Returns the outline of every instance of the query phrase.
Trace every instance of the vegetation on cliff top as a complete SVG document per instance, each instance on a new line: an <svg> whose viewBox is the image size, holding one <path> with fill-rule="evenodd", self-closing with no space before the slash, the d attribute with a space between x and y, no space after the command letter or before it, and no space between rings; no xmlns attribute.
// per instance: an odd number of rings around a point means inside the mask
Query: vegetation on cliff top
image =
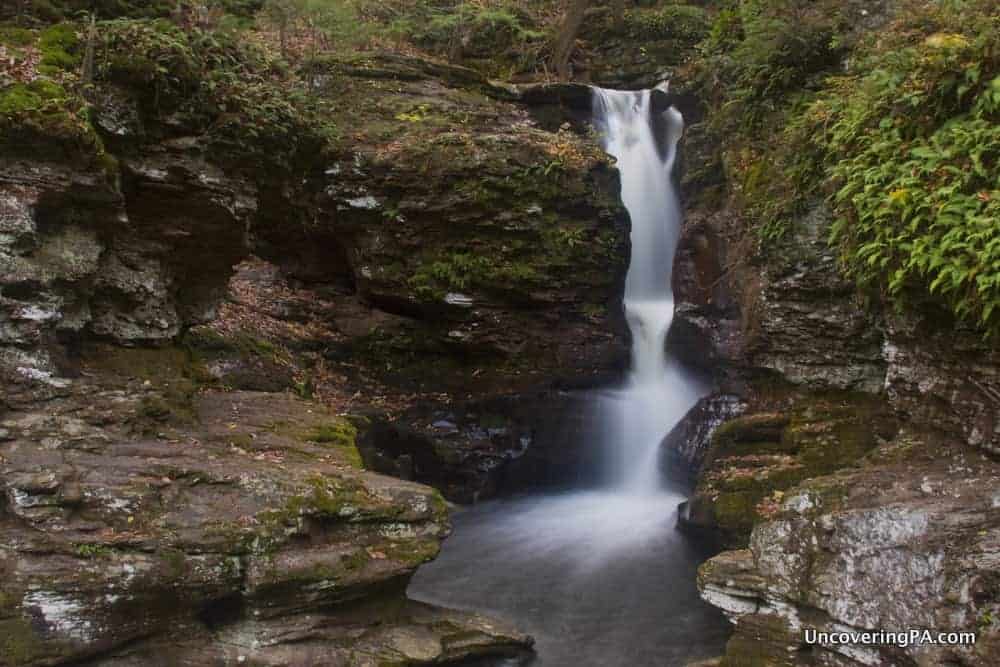
<svg viewBox="0 0 1000 667"><path fill-rule="evenodd" d="M809 144L818 150L819 165L838 190L832 198L840 217L832 231L832 240L841 246L845 267L862 285L880 288L893 302L902 305L929 297L946 305L957 316L995 331L1000 329L1000 15L943 13L918 18L932 23L925 28L907 16L888 37L863 49L852 75L831 79L822 95L806 109L801 120Z"/></svg>
<svg viewBox="0 0 1000 667"><path fill-rule="evenodd" d="M80 19L80 11L91 10L99 17L94 76L137 90L151 124L178 114L228 153L283 165L332 145L338 136L329 110L315 93L318 64L326 54L381 49L428 54L472 66L492 76L542 78L588 50L588 39L627 39L641 50L645 42L668 38L691 52L712 132L725 147L724 165L739 202L767 249L807 210L826 200L837 216L830 241L839 247L846 273L899 307L935 305L987 331L1000 332L1000 167L1000 84L998 11L989 0L906 0L890 10L831 0L726 0L701 6L673 3L613 3L611 10L583 0L394 0L377 4L346 0L217 0L141 3L124 0L34 0L7 6L0 17L18 22L0 29L0 140L6 145L56 144L71 154L103 156L81 70L88 32L85 23L59 23L41 30L46 22ZM578 9L585 29L583 40L566 24Z"/></svg>
<svg viewBox="0 0 1000 667"><path fill-rule="evenodd" d="M739 200L762 239L765 252L805 210L827 200L837 216L830 241L839 247L845 270L864 288L876 290L898 308L936 304L988 332L1000 332L1000 128L1000 19L994 3L983 0L956 0L940 3L907 1L891 15L880 16L846 3L742 0L722 9L701 48L700 69L713 133L726 139L725 163Z"/></svg>
<svg viewBox="0 0 1000 667"><path fill-rule="evenodd" d="M164 20L115 19L97 22L92 35L86 23L63 22L43 29L0 25L0 142L13 151L38 155L38 147L52 145L62 149L55 157L69 156L98 161L105 153L94 126L94 116L108 102L95 93L95 85L110 84L127 89L137 102L144 133L155 135L183 131L203 133L210 144L227 149L221 153L251 158L261 164L284 166L334 145L337 135L321 99L308 93L307 82L258 39L246 39L250 34L215 26L207 27ZM82 58L87 51L94 53L89 67Z"/></svg>

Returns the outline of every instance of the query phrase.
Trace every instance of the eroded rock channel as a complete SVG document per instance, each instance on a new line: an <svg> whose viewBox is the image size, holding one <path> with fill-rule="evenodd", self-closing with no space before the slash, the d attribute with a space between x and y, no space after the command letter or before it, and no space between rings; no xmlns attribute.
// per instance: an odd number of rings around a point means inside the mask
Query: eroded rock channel
<svg viewBox="0 0 1000 667"><path fill-rule="evenodd" d="M1000 663L1000 372L989 248L995 246L997 33L990 3L704 3L624 2L586 9L560 62L563 8L545 3L438 3L418 20L395 20L428 3L337 4L375 31L347 48L327 48L340 23L300 23L315 53L300 52L265 1L229 33L234 3L59 2L0 6L0 666L262 665L798 666L927 665L986 667ZM839 632L922 629L976 633L975 644L810 645L804 629ZM968 213L903 224L895 217L932 209L923 196L960 197ZM883 87L888 80L916 101L904 109ZM950 245L933 263L905 251ZM962 289L930 285L942 265ZM923 238L871 241L886 228ZM638 150L655 169L635 173ZM95 11L92 25L73 12Z"/></svg>

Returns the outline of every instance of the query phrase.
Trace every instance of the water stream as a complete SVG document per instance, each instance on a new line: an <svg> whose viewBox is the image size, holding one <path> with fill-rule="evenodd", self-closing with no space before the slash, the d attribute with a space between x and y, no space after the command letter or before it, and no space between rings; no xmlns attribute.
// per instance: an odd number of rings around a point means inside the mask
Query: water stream
<svg viewBox="0 0 1000 667"><path fill-rule="evenodd" d="M537 657L529 664L541 667L667 667L721 654L727 631L721 616L698 598L693 579L702 555L675 530L677 504L685 497L663 480L657 464L661 440L707 389L664 349L674 310L670 279L682 216L672 178L677 145L683 131L682 116L673 108L654 114L650 91L615 91L594 89L593 120L608 153L616 157L622 180L622 199L630 214L632 251L624 295L625 312L632 336L632 364L622 387L600 392L596 403L601 411L606 458L599 488L489 502L458 512L454 531L438 559L419 570L408 591L412 597L443 605L476 610L505 618L536 637Z"/></svg>

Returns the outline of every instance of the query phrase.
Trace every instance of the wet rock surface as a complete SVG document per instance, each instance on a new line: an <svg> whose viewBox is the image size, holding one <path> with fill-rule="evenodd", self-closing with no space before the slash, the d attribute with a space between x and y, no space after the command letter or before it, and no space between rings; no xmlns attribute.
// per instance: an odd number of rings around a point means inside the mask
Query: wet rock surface
<svg viewBox="0 0 1000 667"><path fill-rule="evenodd" d="M256 392L182 392L188 381L180 356L161 350L129 350L108 370L108 350L80 363L82 377L41 407L6 413L0 459L4 491L0 567L3 574L1 663L10 665L53 664L100 655L94 664L212 664L250 661L254 664L373 664L390 659L402 664L430 664L474 655L517 652L529 646L528 638L478 617L418 605L405 600L405 585L417 566L434 557L449 529L445 502L428 487L363 471L352 425L323 406L286 395Z"/></svg>
<svg viewBox="0 0 1000 667"><path fill-rule="evenodd" d="M600 464L601 425L594 398L589 393L552 391L547 393L499 397L482 401L446 405L422 404L404 413L394 421L377 418L364 431L359 443L367 464L373 469L404 478L417 480L440 489L449 500L466 503L537 487L557 488L591 482Z"/></svg>
<svg viewBox="0 0 1000 667"><path fill-rule="evenodd" d="M735 628L722 663L779 665L992 664L998 654L995 612L1000 600L994 574L1000 513L992 489L1000 469L995 459L998 363L992 346L933 313L905 317L883 312L844 280L825 241L830 220L822 205L796 221L786 237L764 255L738 236L739 220L711 194L710 154L696 145L689 188L693 211L681 241L674 279L678 300L675 331L669 343L714 372L717 392L702 401L665 441L667 462L695 471L695 490L680 512L679 527L730 549L707 562L698 574L702 597L727 613ZM803 641L806 627L822 631L902 630L977 631L976 646L809 646Z"/></svg>
<svg viewBox="0 0 1000 667"><path fill-rule="evenodd" d="M747 550L726 552L702 566L698 578L703 597L722 609L736 623L736 633L729 645L729 655L753 655L764 664L800 664L807 659L819 664L994 664L999 636L992 621L999 606L996 587L998 522L996 487L1000 466L976 450L954 443L927 443L920 434L904 433L877 451L864 469L810 480L788 493L773 519L755 526ZM926 629L936 632L977 631L979 640L972 646L913 645L905 646L828 645L805 646L803 629L807 627L827 632Z"/></svg>

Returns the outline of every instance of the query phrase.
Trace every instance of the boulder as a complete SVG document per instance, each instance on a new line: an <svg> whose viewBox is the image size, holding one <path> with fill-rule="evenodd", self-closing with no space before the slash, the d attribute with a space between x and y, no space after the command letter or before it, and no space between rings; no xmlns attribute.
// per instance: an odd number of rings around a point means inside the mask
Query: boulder
<svg viewBox="0 0 1000 667"><path fill-rule="evenodd" d="M0 479L3 483L0 549L0 665L40 665L94 659L94 664L202 664L204 660L275 665L317 663L367 665L372 658L416 666L484 654L508 654L526 651L531 640L489 620L406 601L404 588L416 567L434 557L449 529L445 502L428 487L367 472L361 466L353 425L317 404L271 393L199 391L191 389L184 355L167 350L102 352L83 361L84 380L75 380L64 395L36 409L9 413L3 418L4 441L0 446Z"/></svg>
<svg viewBox="0 0 1000 667"><path fill-rule="evenodd" d="M755 655L764 664L876 665L893 663L993 665L1000 643L1000 631L995 621L1000 604L1000 590L997 586L998 544L996 487L1000 466L975 450L955 442L931 442L914 432L905 432L879 450L871 466L809 481L788 492L774 516L754 527L748 549L725 552L700 567L698 582L703 597L723 610L735 625L735 635L728 645L727 656ZM842 644L810 645L805 643L806 629L822 632L890 631L977 632L976 644L950 646L902 641L883 645Z"/></svg>

